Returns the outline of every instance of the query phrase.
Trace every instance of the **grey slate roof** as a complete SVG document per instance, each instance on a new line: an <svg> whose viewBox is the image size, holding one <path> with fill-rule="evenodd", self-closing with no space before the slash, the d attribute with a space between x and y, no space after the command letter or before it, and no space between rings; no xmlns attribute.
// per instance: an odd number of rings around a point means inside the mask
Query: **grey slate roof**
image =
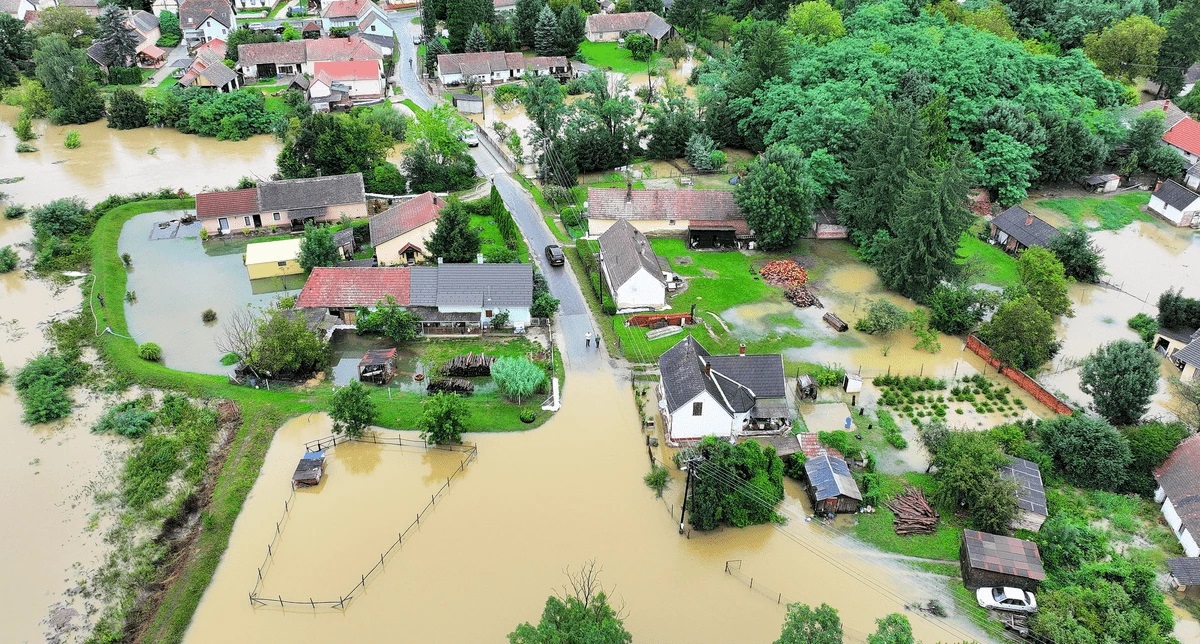
<svg viewBox="0 0 1200 644"><path fill-rule="evenodd" d="M603 261L610 281L610 287L615 291L642 270L647 272L665 287L661 267L645 235L624 219L620 219L598 238Z"/></svg>
<svg viewBox="0 0 1200 644"><path fill-rule="evenodd" d="M130 20L135 29L142 33L150 32L154 29L159 27L159 20L154 14L141 10L131 12Z"/></svg>
<svg viewBox="0 0 1200 644"><path fill-rule="evenodd" d="M1193 557L1170 558L1166 562L1172 575L1179 583L1187 586L1200 585L1200 558Z"/></svg>
<svg viewBox="0 0 1200 644"><path fill-rule="evenodd" d="M688 336L662 355L659 362L662 383L668 406L668 411L673 413L701 392L706 391L728 411L741 413L751 410L760 399L774 412L777 399L786 399L786 387L781 354L743 355L712 355L692 337ZM705 364L710 365L710 374L705 374Z"/></svg>
<svg viewBox="0 0 1200 644"><path fill-rule="evenodd" d="M436 307L438 290L437 267L411 267L410 296L410 306Z"/></svg>
<svg viewBox="0 0 1200 644"><path fill-rule="evenodd" d="M1172 358L1190 365L1200 368L1200 339L1193 339L1189 344L1172 355Z"/></svg>
<svg viewBox="0 0 1200 644"><path fill-rule="evenodd" d="M1157 110L1163 112L1164 120L1164 131L1170 129L1181 121L1187 118L1187 114L1172 102L1163 100L1156 100L1140 104L1127 110L1125 114L1126 120L1130 124L1141 114L1153 110Z"/></svg>
<svg viewBox="0 0 1200 644"><path fill-rule="evenodd" d="M1193 177L1200 177L1200 161L1187 169L1186 176Z"/></svg>
<svg viewBox="0 0 1200 644"><path fill-rule="evenodd" d="M532 264L507 264L444 264L437 267L437 305L439 309L463 306L491 309L511 307L525 308L532 304Z"/></svg>
<svg viewBox="0 0 1200 644"><path fill-rule="evenodd" d="M1182 211L1186 210L1200 199L1199 195L1173 180L1166 180L1162 185L1153 195L1172 207Z"/></svg>
<svg viewBox="0 0 1200 644"><path fill-rule="evenodd" d="M267 211L295 210L365 202L365 193L361 173L269 182L259 184L259 197L262 210Z"/></svg>
<svg viewBox="0 0 1200 644"><path fill-rule="evenodd" d="M1052 238L1058 234L1058 229L1030 213L1020 206L1014 206L993 217L991 223L1026 247L1046 246ZM1025 223L1032 217L1030 223Z"/></svg>
<svg viewBox="0 0 1200 644"><path fill-rule="evenodd" d="M809 459L804 464L806 476L814 490L814 496L818 502L842 496L846 496L862 502L861 493L851 474L846 462L841 458L827 454L822 455Z"/></svg>
<svg viewBox="0 0 1200 644"><path fill-rule="evenodd" d="M1013 457L1008 465L1001 467L1000 472L1001 478L1013 481L1017 484L1017 494L1018 508L1044 517L1048 516L1047 502L1040 470L1037 464L1023 459Z"/></svg>

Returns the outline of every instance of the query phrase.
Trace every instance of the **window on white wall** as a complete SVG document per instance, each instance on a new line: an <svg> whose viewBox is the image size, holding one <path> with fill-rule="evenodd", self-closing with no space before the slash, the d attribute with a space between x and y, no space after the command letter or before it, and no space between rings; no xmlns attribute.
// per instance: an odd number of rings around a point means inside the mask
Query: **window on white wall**
<svg viewBox="0 0 1200 644"><path fill-rule="evenodd" d="M692 416L701 416L703 412L703 402L694 402L692 406Z"/></svg>

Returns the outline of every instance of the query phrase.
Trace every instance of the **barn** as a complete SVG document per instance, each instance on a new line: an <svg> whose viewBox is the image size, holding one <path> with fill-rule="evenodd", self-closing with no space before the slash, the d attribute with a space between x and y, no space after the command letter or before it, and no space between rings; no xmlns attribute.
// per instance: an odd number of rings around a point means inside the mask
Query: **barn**
<svg viewBox="0 0 1200 644"><path fill-rule="evenodd" d="M1029 541L970 530L964 530L960 552L960 566L964 585L969 589L974 590L983 587L1014 587L1034 593L1046 576L1037 544Z"/></svg>

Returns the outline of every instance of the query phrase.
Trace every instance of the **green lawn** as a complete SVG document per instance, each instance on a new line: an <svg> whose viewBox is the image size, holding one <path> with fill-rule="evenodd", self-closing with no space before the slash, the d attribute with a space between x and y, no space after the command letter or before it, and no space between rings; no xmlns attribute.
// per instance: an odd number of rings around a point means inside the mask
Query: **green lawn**
<svg viewBox="0 0 1200 644"><path fill-rule="evenodd" d="M471 215L471 226L479 232L481 241L481 250L486 256L488 247L497 247L506 248L506 245L493 219L489 216ZM518 236L515 250L519 258L524 262L529 262L529 251L523 236Z"/></svg>
<svg viewBox="0 0 1200 644"><path fill-rule="evenodd" d="M882 503L874 514L860 514L853 532L859 539L883 551L914 557L944 561L953 561L957 559L961 538L962 526L956 522L953 512L943 508L938 508L942 519L936 532L930 535L896 535L893 526L894 514ZM901 492L907 484L923 489L928 497L934 485L932 475L914 472L909 472L902 475L880 474L885 500Z"/></svg>
<svg viewBox="0 0 1200 644"><path fill-rule="evenodd" d="M972 260L977 261L983 269L980 278L984 283L1002 287L1014 286L1020 283L1017 260L999 247L980 240L973 231L964 232L961 238L958 253L961 258L960 263L965 263Z"/></svg>
<svg viewBox="0 0 1200 644"><path fill-rule="evenodd" d="M1035 202L1039 205L1062 213L1074 223L1104 230L1117 230L1135 221L1155 221L1153 216L1141 210L1150 200L1150 193L1138 191L1109 197L1080 197L1049 199Z"/></svg>
<svg viewBox="0 0 1200 644"><path fill-rule="evenodd" d="M600 68L610 68L615 72L625 74L646 73L649 65L644 61L635 60L627 49L623 49L616 42L597 42L583 41L579 47L580 57L588 64Z"/></svg>
<svg viewBox="0 0 1200 644"><path fill-rule="evenodd" d="M267 17L270 19L274 19L283 11L285 6L288 4L288 0L279 0L270 11Z"/></svg>
<svg viewBox="0 0 1200 644"><path fill-rule="evenodd" d="M400 102L407 107L412 111L414 115L418 115L422 114L426 111L410 99L405 99Z"/></svg>

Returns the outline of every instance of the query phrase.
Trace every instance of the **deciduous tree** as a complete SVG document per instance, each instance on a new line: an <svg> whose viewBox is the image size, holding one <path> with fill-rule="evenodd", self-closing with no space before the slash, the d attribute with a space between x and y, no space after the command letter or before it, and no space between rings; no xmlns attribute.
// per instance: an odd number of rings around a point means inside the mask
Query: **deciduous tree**
<svg viewBox="0 0 1200 644"><path fill-rule="evenodd" d="M624 47L630 52L631 57L637 60L645 62L650 60L654 53L654 42L650 37L644 34L636 33L626 35Z"/></svg>
<svg viewBox="0 0 1200 644"><path fill-rule="evenodd" d="M119 88L110 96L107 114L108 127L121 130L139 128L148 125L148 106L145 100L135 91L127 88Z"/></svg>
<svg viewBox="0 0 1200 644"><path fill-rule="evenodd" d="M1107 75L1128 83L1139 77L1145 77L1154 66L1158 58L1160 46L1167 33L1167 29L1156 24L1148 17L1134 14L1098 33L1088 34L1083 40L1086 55Z"/></svg>
<svg viewBox="0 0 1200 644"><path fill-rule="evenodd" d="M672 37L664 42L661 48L662 55L671 61L673 68L678 68L680 61L687 59L689 55L687 45L681 37Z"/></svg>
<svg viewBox="0 0 1200 644"><path fill-rule="evenodd" d="M1051 240L1048 248L1063 265L1066 277L1080 282L1097 283L1105 273L1102 257L1092 241L1087 231L1081 227L1075 227L1062 231Z"/></svg>
<svg viewBox="0 0 1200 644"><path fill-rule="evenodd" d="M774 644L841 644L843 640L843 629L837 610L827 604L823 604L814 610L806 604L792 603L787 606L787 612L780 637Z"/></svg>
<svg viewBox="0 0 1200 644"><path fill-rule="evenodd" d="M341 259L340 252L336 243L333 238L333 229L327 226L316 226L311 223L306 223L298 259L298 263L305 272L311 272L313 268L335 266Z"/></svg>
<svg viewBox="0 0 1200 644"><path fill-rule="evenodd" d="M866 307L866 315L858 320L855 325L856 330L872 335L887 335L904 327L909 318L908 313L888 300L880 299L871 301Z"/></svg>
<svg viewBox="0 0 1200 644"><path fill-rule="evenodd" d="M1054 460L1057 470L1072 484L1089 488L1115 491L1121 489L1126 479L1128 466L1132 459L1128 441L1114 428L1104 420L1080 414L1041 422L1038 427L1045 452Z"/></svg>
<svg viewBox="0 0 1200 644"><path fill-rule="evenodd" d="M376 407L366 387L359 380L353 380L349 385L339 388L333 395L330 403L329 414L333 422L333 431L337 434L344 434L352 438L359 438L374 421L377 413Z"/></svg>
<svg viewBox="0 0 1200 644"><path fill-rule="evenodd" d="M915 640L912 631L911 625L907 617L902 614L892 613L883 618L876 620L877 630L867 637L867 644L914 644Z"/></svg>
<svg viewBox="0 0 1200 644"><path fill-rule="evenodd" d="M1170 97L1177 95L1184 85L1184 73L1189 67L1200 59L1200 32L1195 27L1200 21L1200 0L1181 0L1175 8L1168 12L1163 21L1168 31L1158 50L1157 68L1152 76L1160 85L1160 94Z"/></svg>
<svg viewBox="0 0 1200 644"><path fill-rule="evenodd" d="M48 6L37 11L37 20L32 26L32 33L38 37L56 34L63 36L75 48L85 48L90 44L97 31L97 20L80 8L71 6Z"/></svg>
<svg viewBox="0 0 1200 644"><path fill-rule="evenodd" d="M948 433L931 458L931 464L936 468L935 479L938 484L932 497L938 502L953 507L965 507L975 529L1004 534L1017 512L1016 484L1000 477L999 468L1008 463L1008 459L988 435L976 432L958 431Z"/></svg>
<svg viewBox="0 0 1200 644"><path fill-rule="evenodd" d="M470 215L457 198L451 198L439 215L436 226L427 243L428 250L431 255L452 263L463 263L475 261L480 248L480 239L478 233L470 226Z"/></svg>
<svg viewBox="0 0 1200 644"><path fill-rule="evenodd" d="M786 21L783 26L787 32L802 40L819 46L823 46L845 35L846 31L840 14L826 0L817 0L795 4L788 9Z"/></svg>
<svg viewBox="0 0 1200 644"><path fill-rule="evenodd" d="M378 125L356 119L344 114L314 113L307 117L289 136L277 158L278 171L285 178L302 178L362 172L367 173L386 160L387 151L394 145L392 139L381 131Z"/></svg>
<svg viewBox="0 0 1200 644"><path fill-rule="evenodd" d="M421 329L421 320L417 315L399 306L393 296L388 295L384 300L377 302L374 309L359 308L356 317L356 331L360 334L380 334L399 343L412 341L418 337Z"/></svg>
<svg viewBox="0 0 1200 644"><path fill-rule="evenodd" d="M1128 425L1138 422L1149 407L1151 396L1157 392L1160 360L1152 350L1140 341L1118 340L1102 346L1083 360L1081 364L1081 390L1093 397L1093 410L1115 425Z"/></svg>
<svg viewBox="0 0 1200 644"><path fill-rule="evenodd" d="M432 444L442 444L461 443L461 435L465 431L469 412L462 397L454 393L440 392L426 398L422 404L423 412L417 424L423 438Z"/></svg>
<svg viewBox="0 0 1200 644"><path fill-rule="evenodd" d="M600 570L593 560L584 565L578 574L567 573L571 587L566 597L552 596L548 598L540 621L536 626L527 622L519 625L508 637L510 644L564 644L570 642L597 644L627 644L633 641L632 635L624 628L622 616L609 605L607 595L599 581Z"/></svg>
<svg viewBox="0 0 1200 644"><path fill-rule="evenodd" d="M1028 292L1044 310L1054 316L1063 315L1073 317L1073 308L1068 292L1068 283L1063 265L1050 250L1040 247L1031 247L1022 252L1018 262L1018 269L1022 284Z"/></svg>
<svg viewBox="0 0 1200 644"><path fill-rule="evenodd" d="M746 176L735 188L735 198L760 246L767 250L786 249L812 228L816 203L826 194L826 189L811 176L815 166L822 165L833 166L837 163L821 149L806 159L802 151L792 146L773 146L751 163Z"/></svg>
<svg viewBox="0 0 1200 644"><path fill-rule="evenodd" d="M692 481L693 485L692 503L689 507L688 519L693 528L700 530L711 530L724 523L740 527L770 521L774 514L774 506L783 498L782 477L783 464L772 447L763 448L750 440L736 445L711 437L705 437L696 447L697 453L704 459Z"/></svg>
<svg viewBox="0 0 1200 644"><path fill-rule="evenodd" d="M992 320L981 327L979 333L980 338L991 347L999 359L1022 370L1030 371L1050 360L1058 351L1061 345L1056 338L1054 316L1045 311L1031 295L1025 295L1004 303L994 313Z"/></svg>
<svg viewBox="0 0 1200 644"><path fill-rule="evenodd" d="M54 107L49 114L50 120L57 124L80 124L92 122L103 116L104 102L97 93L84 51L72 49L66 39L59 35L50 35L38 39L33 58L36 65L36 75L49 94Z"/></svg>

